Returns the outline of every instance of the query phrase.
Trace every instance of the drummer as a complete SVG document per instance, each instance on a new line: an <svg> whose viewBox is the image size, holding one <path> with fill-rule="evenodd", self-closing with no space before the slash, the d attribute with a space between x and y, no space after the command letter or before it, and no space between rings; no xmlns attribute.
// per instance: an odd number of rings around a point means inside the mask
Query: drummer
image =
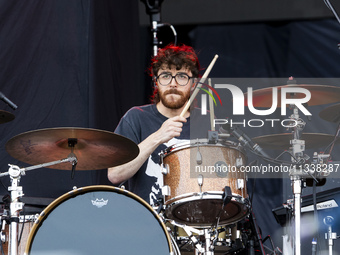
<svg viewBox="0 0 340 255"><path fill-rule="evenodd" d="M153 78L155 83L154 91L152 97L153 103L146 105L131 108L121 119L115 131L115 133L125 136L138 144L140 151L139 155L133 160L125 164L108 169L108 179L114 184L119 184L126 181L125 185L128 190L136 194L152 205L156 205L161 196L161 188L163 184L163 179L159 163L159 153L163 150L170 146L180 142L189 141L190 137L190 122L193 126L193 115L201 116L200 111L197 114L187 111L182 118L181 113L189 99L191 90L194 86L199 76L200 66L197 55L192 47L184 45L180 46L170 45L158 50L158 55L153 58L151 63L150 74ZM210 124L204 120L200 125L204 123ZM204 134L204 138L208 135Z"/></svg>

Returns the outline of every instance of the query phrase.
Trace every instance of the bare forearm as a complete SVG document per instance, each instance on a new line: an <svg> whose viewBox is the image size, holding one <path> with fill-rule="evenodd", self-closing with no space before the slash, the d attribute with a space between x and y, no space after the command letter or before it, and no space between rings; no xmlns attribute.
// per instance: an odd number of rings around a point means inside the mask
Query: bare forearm
<svg viewBox="0 0 340 255"><path fill-rule="evenodd" d="M108 171L108 178L112 183L117 184L122 182L130 178L137 173L137 172L152 153L157 147L160 143L158 141L154 139L154 134L152 134L138 145L140 151L137 157L131 161L125 164L114 167L109 168Z"/></svg>
<svg viewBox="0 0 340 255"><path fill-rule="evenodd" d="M139 155L133 160L125 164L119 166L113 167L108 169L108 178L112 183L117 184L126 180L130 178L137 173L137 172L157 147L161 144L167 142L174 137L179 136L182 131L182 122L186 122L185 118L177 116L178 117L171 118L164 122L160 129L153 133L138 145L140 150Z"/></svg>

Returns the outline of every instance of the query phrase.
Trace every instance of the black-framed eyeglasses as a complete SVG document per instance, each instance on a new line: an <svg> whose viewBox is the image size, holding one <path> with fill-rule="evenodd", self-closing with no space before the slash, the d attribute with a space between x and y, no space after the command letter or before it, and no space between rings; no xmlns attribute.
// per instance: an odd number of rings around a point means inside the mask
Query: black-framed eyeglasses
<svg viewBox="0 0 340 255"><path fill-rule="evenodd" d="M183 86L187 85L189 81L192 77L185 73L178 73L175 75L174 76L170 73L161 73L156 79L156 80L160 85L165 86L169 85L172 81L173 77L174 78L177 84L181 86Z"/></svg>

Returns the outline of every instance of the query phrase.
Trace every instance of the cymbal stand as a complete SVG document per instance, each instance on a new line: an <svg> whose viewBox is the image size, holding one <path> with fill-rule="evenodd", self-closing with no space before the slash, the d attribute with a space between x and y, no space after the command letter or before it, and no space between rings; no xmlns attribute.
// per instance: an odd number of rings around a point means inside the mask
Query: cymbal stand
<svg viewBox="0 0 340 255"><path fill-rule="evenodd" d="M0 177L9 175L11 180L11 185L8 189L11 193L10 211L9 216L10 220L9 235L9 246L8 244L9 250L8 255L18 255L18 231L19 215L23 208L24 204L23 202L20 202L20 198L24 195L23 193L22 186L19 186L20 179L22 175L25 175L25 171L41 168L57 164L67 162L71 162L73 165L73 162L77 161L76 157L72 156L65 159L55 161L37 165L25 168L19 168L18 166L9 164L9 168L8 172L0 173Z"/></svg>
<svg viewBox="0 0 340 255"><path fill-rule="evenodd" d="M10 175L11 181L11 186L7 189L11 192L10 215L10 224L9 233L10 231L9 240L9 254L13 255L17 255L18 253L18 241L17 237L18 231L19 215L21 210L23 209L24 203L20 202L19 199L24 195L21 186L18 186L20 181L21 174L22 174L19 168L12 165L11 164L8 173Z"/></svg>
<svg viewBox="0 0 340 255"><path fill-rule="evenodd" d="M296 168L290 172L290 176L292 184L292 189L294 196L294 220L295 226L294 237L295 235L294 241L294 245L295 255L301 255L301 204L302 182L302 176L300 172L296 171ZM300 140L300 134L304 127L306 122L299 118L298 110L296 106L293 109L293 113L290 118L295 121L295 125L293 129L293 138L290 142L292 147L292 153L294 157L292 159L293 163L299 163L300 160L304 158L305 142L304 140Z"/></svg>

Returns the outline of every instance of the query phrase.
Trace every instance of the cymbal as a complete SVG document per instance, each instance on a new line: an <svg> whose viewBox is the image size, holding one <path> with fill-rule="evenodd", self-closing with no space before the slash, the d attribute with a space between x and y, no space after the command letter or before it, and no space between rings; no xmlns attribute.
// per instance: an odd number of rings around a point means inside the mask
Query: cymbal
<svg viewBox="0 0 340 255"><path fill-rule="evenodd" d="M281 89L284 88L294 87L303 88L309 90L311 94L311 98L308 103L308 106L327 104L338 102L340 102L340 87L324 85L297 84L292 84L288 85L280 86L275 87L278 89L277 102L277 107L281 107ZM253 107L264 107L268 108L272 106L272 90L274 87L267 88L259 89L253 91ZM305 98L305 93L296 93L292 95L287 94L287 99L291 99L295 98L299 99L301 98ZM247 107L247 100L245 100L245 104Z"/></svg>
<svg viewBox="0 0 340 255"><path fill-rule="evenodd" d="M139 153L139 148L134 142L129 139L111 132L94 129L66 127L58 128L42 129L23 133L11 138L6 144L6 150L11 156L23 162L33 165L37 165L67 158L72 151L71 146L73 142L74 146L73 152L77 158L78 162L76 166L76 170L93 170L104 169L126 163L134 159ZM72 164L68 162L51 166L49 168L64 170L72 170Z"/></svg>
<svg viewBox="0 0 340 255"><path fill-rule="evenodd" d="M283 134L278 134L259 136L251 139L256 143L264 149L285 150L291 147L290 142L293 137L292 133L281 133ZM303 133L300 139L305 141L305 147L306 149L323 147L328 145L334 140L334 136L332 135L320 133ZM337 139L339 143L340 139Z"/></svg>
<svg viewBox="0 0 340 255"><path fill-rule="evenodd" d="M340 120L340 104L335 104L337 105L333 105L326 108L319 113L319 116L323 119L330 122L338 123Z"/></svg>
<svg viewBox="0 0 340 255"><path fill-rule="evenodd" d="M0 110L0 124L6 123L15 119L15 117L12 113L2 110Z"/></svg>

